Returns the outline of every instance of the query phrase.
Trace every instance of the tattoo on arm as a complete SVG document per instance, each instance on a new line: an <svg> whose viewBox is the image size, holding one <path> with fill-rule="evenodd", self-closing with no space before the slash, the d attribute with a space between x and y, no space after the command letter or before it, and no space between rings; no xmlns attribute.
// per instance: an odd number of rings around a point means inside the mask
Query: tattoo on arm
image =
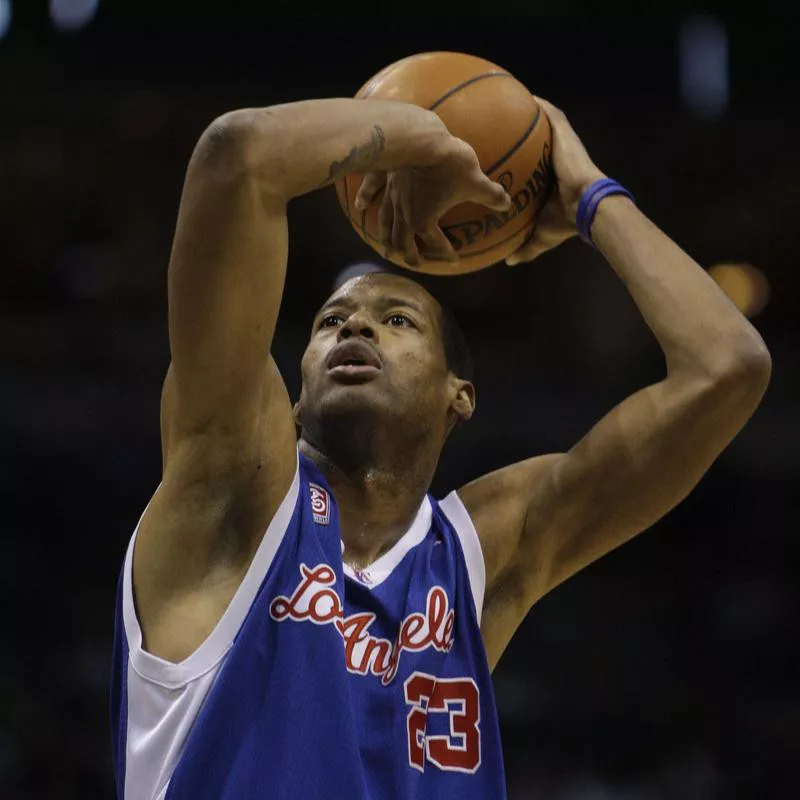
<svg viewBox="0 0 800 800"><path fill-rule="evenodd" d="M380 153L385 149L386 137L381 125L376 123L373 128L370 140L360 145L353 147L347 155L340 161L334 160L330 165L328 177L322 185L327 185L333 182L342 175L350 172L365 171L369 168Z"/></svg>

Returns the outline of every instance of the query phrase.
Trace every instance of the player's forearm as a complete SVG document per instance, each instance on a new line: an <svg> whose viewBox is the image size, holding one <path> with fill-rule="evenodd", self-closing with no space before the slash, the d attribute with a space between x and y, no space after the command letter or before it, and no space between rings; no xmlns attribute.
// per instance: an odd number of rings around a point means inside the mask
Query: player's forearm
<svg viewBox="0 0 800 800"><path fill-rule="evenodd" d="M753 383L767 383L770 369L769 354L758 332L735 307L706 272L625 198L612 196L601 203L592 228L593 240L626 285L643 316L663 349L670 375L700 376L713 379L733 374L747 376Z"/></svg>
<svg viewBox="0 0 800 800"><path fill-rule="evenodd" d="M258 176L270 193L289 199L322 187L344 175L369 171L386 171L406 166L425 166L436 162L439 143L448 136L445 126L436 115L422 108L402 103L348 99L311 100L259 109L245 109L225 114L209 128L210 137L225 139L238 149L250 172Z"/></svg>

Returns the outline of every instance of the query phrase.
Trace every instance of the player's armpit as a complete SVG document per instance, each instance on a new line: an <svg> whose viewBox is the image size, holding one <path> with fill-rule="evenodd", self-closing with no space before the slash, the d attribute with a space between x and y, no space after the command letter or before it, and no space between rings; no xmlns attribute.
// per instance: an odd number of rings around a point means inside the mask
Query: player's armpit
<svg viewBox="0 0 800 800"><path fill-rule="evenodd" d="M469 513L478 534L483 554L486 573L486 588L481 623L481 631L490 668L494 669L510 639L532 604L526 595L526 586L520 580L521 549L532 489L547 481L562 454L550 454L529 459L482 476L459 489L458 493ZM532 559L528 566L531 580L545 565ZM540 583L546 579L540 575Z"/></svg>
<svg viewBox="0 0 800 800"><path fill-rule="evenodd" d="M469 513L480 539L486 572L487 603L493 589L511 569L520 547L532 491L548 478L562 454L549 454L528 459L484 475L459 489L458 493Z"/></svg>
<svg viewBox="0 0 800 800"><path fill-rule="evenodd" d="M521 462L484 478L462 490L462 496L475 521L487 558L487 591L482 628L491 664L495 664L520 622L538 599L576 572L652 525L687 495L751 415L767 386L760 361L743 359L715 378L670 378L639 391L612 410L569 452Z"/></svg>

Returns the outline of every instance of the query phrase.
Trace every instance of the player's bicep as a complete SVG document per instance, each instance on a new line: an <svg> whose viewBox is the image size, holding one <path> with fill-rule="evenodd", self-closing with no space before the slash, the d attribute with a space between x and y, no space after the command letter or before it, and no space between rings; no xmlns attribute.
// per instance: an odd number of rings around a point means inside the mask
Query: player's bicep
<svg viewBox="0 0 800 800"><path fill-rule="evenodd" d="M639 390L610 411L570 451L560 456L529 490L529 507L517 557L519 579L526 583L530 604L572 575L652 525L686 497L745 422L753 406L745 400L749 388L733 376L730 380L668 379ZM528 564L541 564L537 574L530 576Z"/></svg>
<svg viewBox="0 0 800 800"><path fill-rule="evenodd" d="M182 197L168 275L170 349L172 360L170 428L172 440L200 431L218 430L229 433L252 424L252 414L260 412L265 394L271 393L276 372L268 369L268 358L283 289L288 251L288 236L285 199L270 192L269 178L248 163L246 142L241 130L211 127L199 141L188 168Z"/></svg>

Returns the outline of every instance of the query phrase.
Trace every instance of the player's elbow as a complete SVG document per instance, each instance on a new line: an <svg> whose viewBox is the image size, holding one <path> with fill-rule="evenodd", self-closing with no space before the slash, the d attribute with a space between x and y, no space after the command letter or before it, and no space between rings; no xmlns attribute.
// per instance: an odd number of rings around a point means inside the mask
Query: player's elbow
<svg viewBox="0 0 800 800"><path fill-rule="evenodd" d="M762 338L754 328L749 327L730 347L724 357L720 359L714 370L713 388L716 395L732 401L741 406L747 406L751 411L755 409L763 396L770 381L772 366L771 356Z"/></svg>
<svg viewBox="0 0 800 800"><path fill-rule="evenodd" d="M753 386L765 390L771 377L772 361L768 348L758 332L749 325L748 329L731 348L731 353L723 371L724 376L736 382Z"/></svg>
<svg viewBox="0 0 800 800"><path fill-rule="evenodd" d="M269 155L279 149L276 145L279 138L279 127L267 109L241 109L226 113L214 120L202 134L195 148L192 160L206 170L224 171L227 176L263 175L269 172L271 161Z"/></svg>

